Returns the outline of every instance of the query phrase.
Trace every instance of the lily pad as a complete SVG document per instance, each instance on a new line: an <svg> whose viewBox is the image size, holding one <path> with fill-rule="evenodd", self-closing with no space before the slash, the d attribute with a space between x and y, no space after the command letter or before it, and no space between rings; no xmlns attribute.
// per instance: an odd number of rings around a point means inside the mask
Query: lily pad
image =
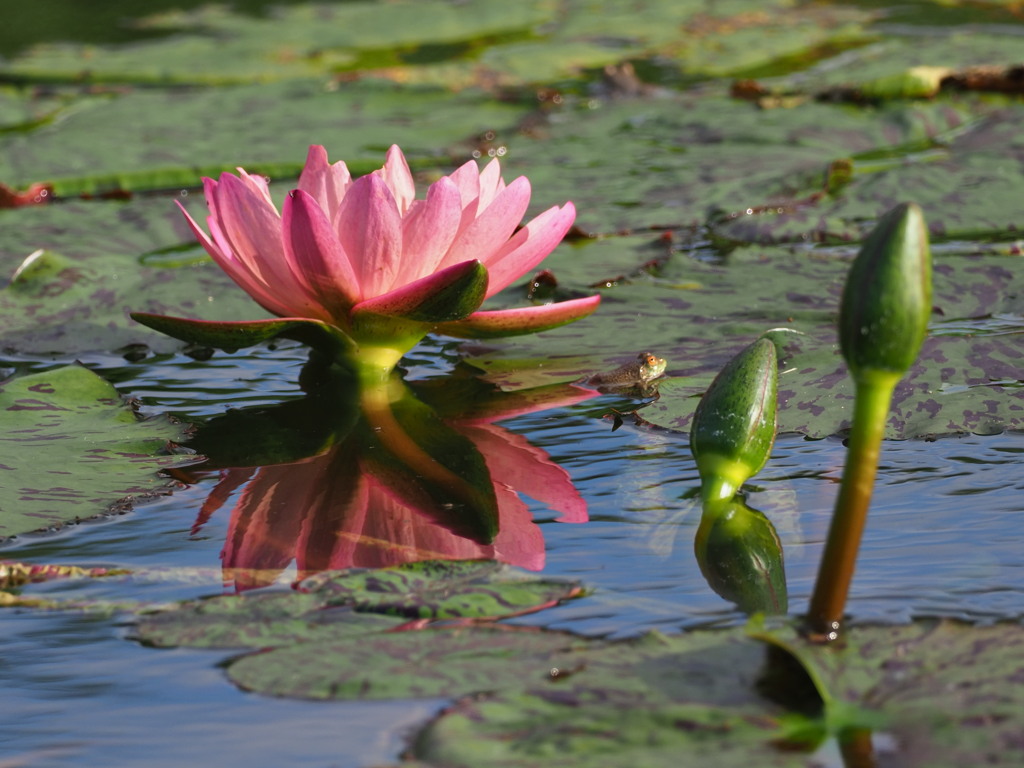
<svg viewBox="0 0 1024 768"><path fill-rule="evenodd" d="M551 270L575 282L619 274L613 286L604 290L601 310L580 323L533 337L505 340L498 346L469 345L463 348L468 362L484 372L484 377L508 391L551 381L573 381L596 371L612 369L643 349L667 359L670 378L659 385L660 399L642 409L643 419L655 425L685 432L699 396L729 358L767 330L780 349L779 429L820 438L847 428L853 393L836 341L838 299L854 249L794 249L752 246L733 250L727 257L710 263L664 247L652 272L636 269L651 258L651 235L583 243L552 255ZM1020 360L1024 354L1024 295L1013 257L943 253L935 261L932 331L918 361L897 389L886 435L901 439L964 432L989 433L1024 427L1024 390L1020 385Z"/></svg>
<svg viewBox="0 0 1024 768"><path fill-rule="evenodd" d="M344 159L357 172L379 168L388 145L398 143L414 163L452 150L460 165L474 148L471 142L476 135L514 125L527 112L524 106L487 100L476 94L451 94L431 88L409 89L386 83L348 83L335 90L320 83L303 81L205 89L141 90L77 97L75 107L45 131L0 132L0 181L16 189L37 182L51 182L57 196L199 186L202 174L239 167L261 169L277 178L296 177L309 144L326 144L333 158Z"/></svg>
<svg viewBox="0 0 1024 768"><path fill-rule="evenodd" d="M392 568L355 573L344 577L317 575L303 582L303 587L329 599L330 603L350 604L360 611L371 611L417 619L490 618L514 615L523 611L532 611L581 594L580 587L566 583L523 576L495 561L422 561Z"/></svg>
<svg viewBox="0 0 1024 768"><path fill-rule="evenodd" d="M19 377L0 384L0 411L4 411L4 431L0 438L0 467L7 479L0 487L0 537L4 538L44 528L54 528L116 509L128 509L136 500L168 491L172 482L157 475L158 470L193 462L192 457L166 454L167 442L184 440L185 428L161 418L141 420L108 383L82 366L70 366L47 372Z"/></svg>
<svg viewBox="0 0 1024 768"><path fill-rule="evenodd" d="M894 102L870 109L808 101L790 109L765 110L711 87L686 94L590 102L552 114L546 131L509 142L509 152L522 154L522 171L530 177L545 205L571 197L580 212L578 223L587 232L605 233L651 227L711 226L717 237L741 243L844 241L860 239L874 219L899 202L912 198L925 209L932 231L947 236L998 236L1024 228L1020 206L1015 205L1013 164L1005 161L1021 152L1015 132L1024 110L1020 104L965 96L928 103ZM852 175L845 186L829 189L829 172L837 161L852 161Z"/></svg>
<svg viewBox="0 0 1024 768"><path fill-rule="evenodd" d="M0 333L5 351L26 354L78 354L91 351L112 351L135 343L146 343L153 349L167 351L180 347L181 343L145 329L127 315L133 309L189 315L201 314L207 319L264 317L266 313L233 284L205 255L181 268L142 267L138 258L126 255L91 256L75 260L54 252L40 250L28 255L7 285L0 289ZM81 218L77 231L83 235L97 232L104 222Z"/></svg>
<svg viewBox="0 0 1024 768"><path fill-rule="evenodd" d="M844 6L809 7L785 0L764 4L735 0L710 8L696 0L648 0L644 3L575 1L555 5L537 0L513 4L473 0L456 6L436 0L393 3L350 2L338 5L304 5L276 9L266 18L253 18L219 6L159 14L135 22L146 33L165 33L160 39L103 47L65 43L39 44L22 53L5 67L8 76L49 80L75 80L161 84L200 83L210 85L330 76L334 72L369 71L406 83L430 83L447 87L518 85L581 77L590 69L656 55L666 62L677 62L686 73L724 74L812 51L827 42L837 44L862 37L871 12Z"/></svg>
<svg viewBox="0 0 1024 768"><path fill-rule="evenodd" d="M303 641L329 638L336 641L364 634L388 630L404 623L400 618L359 614L345 608L328 608L321 596L312 593L270 592L249 594L242 598L235 596L219 596L182 604L167 610L142 615L133 631L136 638L149 645L160 647L185 646L203 648L253 648L258 649L287 646Z"/></svg>
<svg viewBox="0 0 1024 768"><path fill-rule="evenodd" d="M857 629L841 640L838 647L808 644L787 631L759 635L792 654L809 671L829 707L850 712L864 708L880 715L884 730L894 735L907 766L959 766L994 761L1010 765L1024 760L1024 743L1021 739L1024 700L1020 689L1011 682L1024 673L1024 630L1017 624L977 627L956 622L932 620L909 625Z"/></svg>
<svg viewBox="0 0 1024 768"><path fill-rule="evenodd" d="M652 653L648 642L636 650L620 647L618 660L601 663L614 644L581 652L582 664L564 680L510 690L465 699L445 711L413 742L412 755L430 765L453 767L485 764L499 766L736 765L811 766L823 760L809 754L821 741L800 747L792 739L799 727L844 740L856 729L870 742L869 723L880 730L880 758L900 765L937 767L984 764L990 758L1016 765L1024 748L1018 736L1023 725L1019 697L1006 682L1023 661L1021 627L1013 625L983 628L931 621L904 627L856 628L842 646L815 647L795 637L791 629L767 638L790 652L821 687L825 708L817 725L780 710L753 694L753 678L764 682L765 655L743 641L741 631L698 633L665 639L661 653ZM653 677L654 672L681 683L674 686L649 685L646 697L630 698L621 687L629 675ZM686 674L687 666L700 659L718 674ZM801 668L784 667L774 669L795 685ZM700 647L707 636L715 637L719 645Z"/></svg>
<svg viewBox="0 0 1024 768"><path fill-rule="evenodd" d="M257 18L211 4L192 11L170 11L135 22L141 29L174 31L174 35L163 39L105 47L99 57L95 46L68 44L38 44L5 67L8 75L38 79L73 79L163 84L180 83L222 84L330 75L334 70L354 66L366 53L386 57L388 49L411 50L427 45L449 45L458 53L458 44L485 36L525 32L550 20L554 12L543 2L527 2L511 4L473 0L457 6L435 0L396 3L353 2L335 5L311 4L276 9L268 18Z"/></svg>
<svg viewBox="0 0 1024 768"><path fill-rule="evenodd" d="M580 594L580 588L572 583L529 577L493 561L424 561L391 568L360 571L326 572L301 582L296 593L252 593L242 596L224 596L182 603L172 609L141 616L134 635L145 643L162 646L183 645L198 647L295 647L296 652L305 653L309 643L330 644L352 635L388 630L413 619L491 619L535 611ZM277 657L260 654L257 668L267 659L276 671Z"/></svg>
<svg viewBox="0 0 1024 768"><path fill-rule="evenodd" d="M945 31L935 30L929 35L887 35L885 39L849 52L845 55L846 67L818 67L801 73L800 77L788 76L765 81L769 89L792 92L798 88L802 93L838 93L838 89L848 89L870 99L930 97L940 90L933 78L942 76L941 69L947 74L981 65L1012 65L1021 63L1019 33L1006 26L1006 35L976 30L965 31L955 27Z"/></svg>
<svg viewBox="0 0 1024 768"><path fill-rule="evenodd" d="M575 0L561 4L560 13L527 39L515 39L488 46L479 57L422 64L404 63L376 70L376 74L402 81L452 86L514 87L538 83L556 83L578 89L578 80L591 80L593 71L604 69L604 78L591 89L612 97L654 90L635 75L633 68L622 63L645 60L654 62L661 81L674 81L719 75L732 75L788 57L811 56L817 47L829 44L839 47L865 38L865 25L875 16L872 12L847 6L832 5L813 7L784 0L755 4L745 0L732 0L710 7L698 0L648 0L644 2Z"/></svg>

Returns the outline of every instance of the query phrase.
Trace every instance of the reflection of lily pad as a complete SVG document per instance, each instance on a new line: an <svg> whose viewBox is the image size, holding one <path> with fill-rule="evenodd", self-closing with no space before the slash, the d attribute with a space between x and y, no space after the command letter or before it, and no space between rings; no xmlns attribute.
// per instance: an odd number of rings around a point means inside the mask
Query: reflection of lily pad
<svg viewBox="0 0 1024 768"><path fill-rule="evenodd" d="M184 439L184 429L160 419L140 421L110 385L83 367L71 366L47 372L20 377L0 384L0 410L4 415L4 429L0 437L0 471L6 479L0 485L0 538L93 517L115 507L126 508L134 499L161 493L170 483L154 474L160 469L188 463L190 457L159 455L167 442Z"/></svg>

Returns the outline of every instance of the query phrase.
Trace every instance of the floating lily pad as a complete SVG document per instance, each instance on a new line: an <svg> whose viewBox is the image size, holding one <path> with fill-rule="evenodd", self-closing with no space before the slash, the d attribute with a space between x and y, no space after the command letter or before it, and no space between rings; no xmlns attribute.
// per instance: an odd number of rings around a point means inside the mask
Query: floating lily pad
<svg viewBox="0 0 1024 768"><path fill-rule="evenodd" d="M580 594L579 587L564 582L550 581L518 575L506 566L493 561L424 561L387 569L359 572L340 578L333 576L315 576L303 582L303 586L329 599L331 604L339 603L353 606L357 609L413 618L443 619L448 618L479 618L508 616L524 611L531 611Z"/></svg>
<svg viewBox="0 0 1024 768"><path fill-rule="evenodd" d="M30 354L77 354L89 351L113 351L132 343L146 343L155 349L166 351L180 347L181 343L147 330L127 316L131 310L150 310L215 319L264 317L266 313L231 283L230 279L205 256L179 269L140 266L138 258L125 255L90 256L86 259L71 259L51 251L38 251L25 260L8 285L0 290L0 329L4 350ZM82 218L78 232L97 234L103 222Z"/></svg>
<svg viewBox="0 0 1024 768"><path fill-rule="evenodd" d="M24 376L0 384L0 409L4 414L4 429L0 437L0 472L6 479L0 486L0 538L47 528L53 528L118 509L129 508L134 500L168 491L171 482L158 476L156 471L192 461L191 457L165 454L167 442L184 440L184 428L163 419L140 420L110 385L84 367L70 366L43 373Z"/></svg>
<svg viewBox="0 0 1024 768"><path fill-rule="evenodd" d="M475 147L470 141L479 134L513 125L527 112L523 106L488 100L473 94L452 95L436 89L408 89L385 83L346 83L333 90L315 81L215 88L130 91L78 97L74 108L46 130L0 133L0 182L17 189L39 181L53 182L56 195L97 194L112 190L174 189L199 186L202 173L241 167L260 169L277 177L296 176L310 144L327 145L332 160L342 159L363 173L381 166L388 146L397 142L414 163L451 150L460 164Z"/></svg>
<svg viewBox="0 0 1024 768"><path fill-rule="evenodd" d="M813 68L801 74L799 78L791 76L770 80L765 83L770 89L798 89L803 93L826 93L841 88L849 89L869 98L916 98L936 95L939 89L932 78L941 77L940 70L949 74L971 67L986 65L1014 65L1020 63L1020 35L1007 26L1005 35L975 30L967 31L954 27L945 31L934 29L930 35L888 35L885 39L846 53L846 66Z"/></svg>
<svg viewBox="0 0 1024 768"><path fill-rule="evenodd" d="M932 231L947 236L1001 236L1024 228L1010 159L1022 151L1015 137L1024 106L966 96L928 103L894 102L871 109L807 101L791 109L764 110L752 103L731 98L716 88L681 95L593 102L552 115L548 129L532 138L516 137L508 146L547 205L570 197L580 212L578 223L586 232L603 233L654 226L675 227L710 225L718 237L737 242L805 242L857 240L868 230L872 221L900 201L912 199L924 208ZM852 162L852 175L845 186L829 189L829 176L837 161Z"/></svg>
<svg viewBox="0 0 1024 768"><path fill-rule="evenodd" d="M810 645L786 631L760 635L791 653L811 674L829 706L839 710L867 709L879 715L884 731L893 734L903 757L902 765L931 767L975 765L994 759L1009 765L1024 761L1024 743L1021 739L1024 699L1021 689L1012 682L1024 672L1024 630L1017 624L977 627L950 621L926 621L907 626L859 628L841 640L837 647Z"/></svg>
<svg viewBox="0 0 1024 768"><path fill-rule="evenodd" d="M225 596L183 603L170 610L142 616L134 634L144 642L160 646L183 645L202 647L286 647L307 648L306 643L331 644L351 635L382 631L395 627L410 619L473 619L498 618L534 611L579 594L581 589L573 583L530 577L493 561L424 561L391 568L362 571L327 572L303 581L297 593L254 593L241 596Z"/></svg>
<svg viewBox="0 0 1024 768"><path fill-rule="evenodd" d="M412 755L428 764L451 768L484 764L499 766L705 766L805 766L821 764L810 752L822 742L809 743L802 752L792 740L795 714L781 717L778 708L755 696L753 679L764 680L765 655L734 630L665 638L662 653L653 653L648 642L637 649L619 648L619 659L602 663L615 646L594 647L579 653L580 665L564 678L510 690L465 699L448 709L413 741ZM775 641L795 656L821 687L826 706L817 725L807 720L806 731L849 739L847 728L876 724L881 738L878 758L902 765L941 768L985 763L991 756L1015 765L1024 754L1018 734L1023 726L1019 696L1007 687L1007 679L1024 661L1020 626L978 628L939 622L924 622L907 627L857 628L841 646L810 646L787 630ZM658 674L680 683L672 686L649 685L645 697L628 696L630 675L650 679ZM698 660L707 664L707 676L687 668ZM784 668L774 674L801 675L799 669ZM710 635L719 645L704 645Z"/></svg>
<svg viewBox="0 0 1024 768"><path fill-rule="evenodd" d="M228 676L236 684L246 689L270 695L318 699L385 699L442 697L516 685L526 677L541 681L551 668L552 658L570 657L577 639L565 634L495 628L428 630L384 634L354 642L306 643L241 658L228 667ZM504 663L511 658L517 659L515 664Z"/></svg>
<svg viewBox="0 0 1024 768"><path fill-rule="evenodd" d="M836 329L839 296L854 249L797 250L756 246L734 249L727 258L708 264L662 245L657 265L648 272L637 268L656 253L657 239L649 235L605 240L555 252L550 269L574 282L619 274L619 283L604 290L601 309L584 321L539 336L505 340L499 345L466 345L466 360L502 388L512 390L547 382L576 380L596 371L610 370L645 349L667 359L670 378L659 384L660 398L642 411L643 418L653 424L684 432L701 393L729 358L767 330L781 351L779 430L823 437L847 428L854 393L837 346ZM896 391L887 436L903 438L964 432L991 433L1024 427L1024 397L1019 362L1024 353L1024 290L1012 256L963 254L935 257L933 330L917 362Z"/></svg>
<svg viewBox="0 0 1024 768"><path fill-rule="evenodd" d="M452 86L535 83L580 76L588 69L654 55L679 63L687 73L724 74L807 52L826 42L837 43L861 37L871 12L844 6L809 7L784 0L766 5L737 0L709 7L697 0L648 0L644 3L575 1L555 5L537 0L513 4L475 0L455 6L435 0L383 4L363 2L278 8L267 18L254 18L217 6L158 14L135 23L146 32L166 34L158 39L104 47L66 43L39 44L22 53L5 67L7 74L23 78L167 84L187 83L220 84L328 76L337 71L368 69L403 82L424 82Z"/></svg>
<svg viewBox="0 0 1024 768"><path fill-rule="evenodd" d="M322 596L310 593L273 592L248 594L243 598L236 596L221 596L185 603L168 610L142 615L134 630L135 636L147 644L162 647L183 646L209 648L266 648L286 646L305 641L330 639L337 641L362 634L385 631L401 624L401 619L376 615L357 614L346 608L328 608Z"/></svg>
<svg viewBox="0 0 1024 768"><path fill-rule="evenodd" d="M373 53L386 58L388 49L414 50L425 45L448 45L459 53L458 44L486 36L525 32L550 20L554 12L545 2L497 3L475 0L455 6L435 0L408 1L397 3L354 2L334 5L314 4L278 8L267 18L257 18L212 5L189 11L170 11L135 22L141 29L174 31L173 36L151 41L104 47L100 56L95 46L69 44L39 44L6 66L7 73L25 78L91 80L165 84L180 83L222 84L243 81L253 82L328 75L335 70L355 66L363 55Z"/></svg>

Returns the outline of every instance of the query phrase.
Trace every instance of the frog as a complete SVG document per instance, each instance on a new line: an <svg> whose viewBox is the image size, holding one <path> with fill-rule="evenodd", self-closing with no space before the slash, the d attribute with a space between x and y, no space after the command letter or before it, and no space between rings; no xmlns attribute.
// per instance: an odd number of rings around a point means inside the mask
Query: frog
<svg viewBox="0 0 1024 768"><path fill-rule="evenodd" d="M667 366L666 360L657 356L650 352L642 352L632 361L606 373L596 373L582 380L582 383L604 393L628 394L637 393L643 396L650 395L654 390L653 382L663 376Z"/></svg>

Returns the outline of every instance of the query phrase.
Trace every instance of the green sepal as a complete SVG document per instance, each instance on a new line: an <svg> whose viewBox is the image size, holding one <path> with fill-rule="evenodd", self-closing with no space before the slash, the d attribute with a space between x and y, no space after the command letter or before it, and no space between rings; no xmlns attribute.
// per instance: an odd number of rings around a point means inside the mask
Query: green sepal
<svg viewBox="0 0 1024 768"><path fill-rule="evenodd" d="M130 315L136 322L165 334L189 343L221 349L229 352L279 338L286 338L296 340L330 356L335 359L351 358L358 347L340 328L318 320L302 318L286 318L250 321L226 322L205 321L137 312Z"/></svg>
<svg viewBox="0 0 1024 768"><path fill-rule="evenodd" d="M477 310L485 298L489 279L486 267L480 261L472 260L445 269L383 295L362 302L353 307L351 315L353 326L358 326L363 315L391 316L419 323L437 323L461 320Z"/></svg>

